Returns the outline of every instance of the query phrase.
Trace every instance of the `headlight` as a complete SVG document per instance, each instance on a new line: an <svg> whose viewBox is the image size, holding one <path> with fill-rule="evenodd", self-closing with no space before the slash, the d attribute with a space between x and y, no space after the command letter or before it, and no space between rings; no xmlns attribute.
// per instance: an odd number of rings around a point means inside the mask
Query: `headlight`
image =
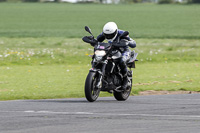
<svg viewBox="0 0 200 133"><path fill-rule="evenodd" d="M95 53L96 56L102 56L106 55L106 52L103 50L96 50Z"/></svg>

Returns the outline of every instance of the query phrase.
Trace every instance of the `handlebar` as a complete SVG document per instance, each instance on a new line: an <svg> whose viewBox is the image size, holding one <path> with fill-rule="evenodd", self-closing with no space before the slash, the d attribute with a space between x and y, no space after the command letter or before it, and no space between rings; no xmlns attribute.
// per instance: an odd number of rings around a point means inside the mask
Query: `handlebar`
<svg viewBox="0 0 200 133"><path fill-rule="evenodd" d="M84 42L93 44L97 43L97 40L95 39L91 36L84 36L82 39Z"/></svg>
<svg viewBox="0 0 200 133"><path fill-rule="evenodd" d="M92 44L94 47L95 43L96 45L98 41L95 39L93 38L95 37L89 36L84 36L82 39L84 42ZM119 41L111 43L111 48L113 48L113 46L116 47L123 47L127 46L127 42L126 41L122 41L118 42Z"/></svg>

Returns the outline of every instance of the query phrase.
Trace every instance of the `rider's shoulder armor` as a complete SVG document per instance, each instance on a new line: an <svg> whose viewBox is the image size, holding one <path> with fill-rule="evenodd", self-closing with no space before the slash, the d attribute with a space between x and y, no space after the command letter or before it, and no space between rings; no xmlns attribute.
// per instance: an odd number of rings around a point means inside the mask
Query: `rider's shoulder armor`
<svg viewBox="0 0 200 133"><path fill-rule="evenodd" d="M118 34L115 40L116 41L120 35L124 33L125 31L118 29ZM126 46L119 48L122 50L120 51L124 51L128 50L128 46ZM127 37L128 41L130 38L128 35Z"/></svg>

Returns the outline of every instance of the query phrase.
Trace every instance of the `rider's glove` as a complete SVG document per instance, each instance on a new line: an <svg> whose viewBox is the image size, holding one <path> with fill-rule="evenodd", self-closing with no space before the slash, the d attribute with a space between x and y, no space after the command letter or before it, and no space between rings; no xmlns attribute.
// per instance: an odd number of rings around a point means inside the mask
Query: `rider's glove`
<svg viewBox="0 0 200 133"><path fill-rule="evenodd" d="M88 39L93 40L95 38L92 36L86 36Z"/></svg>
<svg viewBox="0 0 200 133"><path fill-rule="evenodd" d="M121 46L128 46L129 45L129 41L125 39L121 39L119 43Z"/></svg>
<svg viewBox="0 0 200 133"><path fill-rule="evenodd" d="M93 36L84 36L82 39L84 42L89 43L93 46L95 46L98 41L96 39L95 40Z"/></svg>
<svg viewBox="0 0 200 133"><path fill-rule="evenodd" d="M118 42L113 43L113 46L116 47L124 47L129 45L129 41L125 39L122 39Z"/></svg>

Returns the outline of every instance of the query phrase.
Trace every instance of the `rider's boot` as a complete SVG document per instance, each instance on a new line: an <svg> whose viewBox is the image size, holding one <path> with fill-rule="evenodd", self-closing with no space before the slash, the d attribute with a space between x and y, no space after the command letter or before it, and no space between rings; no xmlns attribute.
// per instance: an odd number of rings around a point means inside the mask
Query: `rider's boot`
<svg viewBox="0 0 200 133"><path fill-rule="evenodd" d="M124 74L123 81L121 89L122 87L122 90L126 90L128 82L128 78L127 73L125 76Z"/></svg>
<svg viewBox="0 0 200 133"><path fill-rule="evenodd" d="M127 71L128 71L125 63L122 59L120 63L120 65L119 63L121 70L121 71L123 78L122 85L121 89L124 90L127 88L128 80Z"/></svg>

